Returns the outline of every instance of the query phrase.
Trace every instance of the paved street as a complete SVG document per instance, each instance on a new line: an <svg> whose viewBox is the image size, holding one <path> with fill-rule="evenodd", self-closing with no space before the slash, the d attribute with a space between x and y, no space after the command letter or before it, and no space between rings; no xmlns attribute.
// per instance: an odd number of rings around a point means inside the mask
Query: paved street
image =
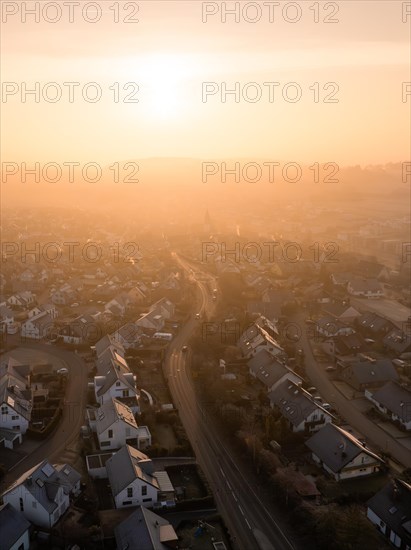
<svg viewBox="0 0 411 550"><path fill-rule="evenodd" d="M192 319L173 342L166 359L165 370L171 392L183 423L198 460L211 486L219 509L233 538L235 547L240 550L290 550L294 548L256 492L256 488L237 466L221 437L215 429L198 403L189 375L188 366L190 359L190 352L183 353L181 349L194 331L198 321ZM202 314L209 313L214 305L206 287L201 282L196 281L200 291L200 309ZM187 268L187 263L180 262Z"/></svg>
<svg viewBox="0 0 411 550"><path fill-rule="evenodd" d="M56 430L45 440L40 442L24 459L11 469L2 481L2 491L26 471L46 458L52 461L58 460L60 454L79 437L80 428L84 421L84 412L86 403L87 385L87 368L83 360L74 353L63 350L57 347L38 343L21 344L20 348L36 355L39 351L56 359L69 369L69 375L64 404L62 419ZM16 356L16 350L12 350L11 356ZM24 451L24 436L22 447ZM30 442L30 449L34 445Z"/></svg>

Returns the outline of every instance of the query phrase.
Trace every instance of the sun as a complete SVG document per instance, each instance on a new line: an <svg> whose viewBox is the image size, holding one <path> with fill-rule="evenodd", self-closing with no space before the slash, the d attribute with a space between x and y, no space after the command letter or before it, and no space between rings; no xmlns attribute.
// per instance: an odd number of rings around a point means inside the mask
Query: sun
<svg viewBox="0 0 411 550"><path fill-rule="evenodd" d="M192 57L187 54L153 53L141 56L128 64L128 76L132 72L139 86L139 102L141 110L147 117L162 120L179 118L188 114L189 94L190 81L196 73L196 65Z"/></svg>

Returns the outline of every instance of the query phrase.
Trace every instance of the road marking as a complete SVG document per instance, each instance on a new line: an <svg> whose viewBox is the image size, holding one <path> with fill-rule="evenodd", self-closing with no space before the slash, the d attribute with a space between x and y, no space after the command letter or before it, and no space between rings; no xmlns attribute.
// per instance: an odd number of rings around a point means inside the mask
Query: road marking
<svg viewBox="0 0 411 550"><path fill-rule="evenodd" d="M248 520L247 519L246 517L245 520L245 521L250 530L252 530L251 526Z"/></svg>
<svg viewBox="0 0 411 550"><path fill-rule="evenodd" d="M226 481L227 485L232 492L232 488L228 480Z"/></svg>
<svg viewBox="0 0 411 550"><path fill-rule="evenodd" d="M222 468L220 466L220 470L224 478L226 478L226 476Z"/></svg>
<svg viewBox="0 0 411 550"><path fill-rule="evenodd" d="M235 500L238 502L238 499L234 492L232 490L232 494Z"/></svg>
<svg viewBox="0 0 411 550"><path fill-rule="evenodd" d="M242 505L239 505L239 509L242 515L244 516L244 512L241 506Z"/></svg>

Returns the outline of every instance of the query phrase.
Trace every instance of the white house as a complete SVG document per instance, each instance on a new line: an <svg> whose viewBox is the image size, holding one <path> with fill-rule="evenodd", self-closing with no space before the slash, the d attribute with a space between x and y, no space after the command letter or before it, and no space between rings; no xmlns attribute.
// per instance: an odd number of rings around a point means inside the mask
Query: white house
<svg viewBox="0 0 411 550"><path fill-rule="evenodd" d="M80 474L70 466L66 464L56 467L45 460L26 472L2 494L3 501L10 504L18 511L22 512L28 520L39 527L50 528L56 523L69 507L70 503L70 496L78 494L80 490Z"/></svg>
<svg viewBox="0 0 411 550"><path fill-rule="evenodd" d="M52 331L55 325L53 319L47 312L43 312L39 314L29 318L22 324L21 329L21 336L25 338L29 338L39 340L44 338L48 336Z"/></svg>
<svg viewBox="0 0 411 550"><path fill-rule="evenodd" d="M32 408L31 397L31 393L24 378L8 372L0 378L0 429L5 430L11 430L16 431L22 434L26 433L30 421Z"/></svg>
<svg viewBox="0 0 411 550"><path fill-rule="evenodd" d="M100 449L105 450L118 449L126 444L134 446L141 450L151 445L151 435L147 426L138 426L132 411L128 406L115 399L111 399L97 409L88 409L87 411L90 428L96 432Z"/></svg>
<svg viewBox="0 0 411 550"><path fill-rule="evenodd" d="M131 372L125 372L117 361L113 361L108 371L105 375L95 377L94 381L96 401L101 405L115 398L128 405L135 414L140 413L138 398L139 397L136 382L136 378Z"/></svg>
<svg viewBox="0 0 411 550"><path fill-rule="evenodd" d="M30 532L29 534L30 523L21 512L18 511L8 503L6 504L0 505L0 531L1 535L0 548L2 550L29 550L30 546Z"/></svg>
<svg viewBox="0 0 411 550"><path fill-rule="evenodd" d="M11 305L27 308L28 307L34 303L36 299L36 295L34 294L30 291L23 291L21 292L13 295L8 299L8 303Z"/></svg>
<svg viewBox="0 0 411 550"><path fill-rule="evenodd" d="M277 341L278 331L275 325L261 315L255 322L242 333L236 345L241 351L243 356L249 358L253 357L261 351L266 349L273 357L282 358L286 357L284 351Z"/></svg>
<svg viewBox="0 0 411 550"><path fill-rule="evenodd" d="M149 457L132 447L125 445L106 462L106 467L107 473L115 503L116 508L121 508L133 506L138 506L153 507L156 505L171 507L175 505L174 494L174 489L166 471L155 472L153 463Z"/></svg>
<svg viewBox="0 0 411 550"><path fill-rule="evenodd" d="M272 391L268 394L271 407L279 410L281 414L288 422L293 432L314 432L319 430L332 421L332 415L326 410L306 391L292 381L285 380Z"/></svg>
<svg viewBox="0 0 411 550"><path fill-rule="evenodd" d="M367 518L375 525L379 532L387 538L393 546L402 550L410 550L411 546L411 485L400 479L394 479L386 485L367 502Z"/></svg>
<svg viewBox="0 0 411 550"><path fill-rule="evenodd" d="M337 481L345 479L369 475L379 471L383 462L380 457L368 449L356 438L348 432L329 422L320 431L316 433L305 443L312 452L312 459L319 465Z"/></svg>
<svg viewBox="0 0 411 550"><path fill-rule="evenodd" d="M376 390L365 390L365 397L371 401L380 411L390 417L391 420L399 422L406 430L411 430L411 392L394 381L389 381L382 387Z"/></svg>

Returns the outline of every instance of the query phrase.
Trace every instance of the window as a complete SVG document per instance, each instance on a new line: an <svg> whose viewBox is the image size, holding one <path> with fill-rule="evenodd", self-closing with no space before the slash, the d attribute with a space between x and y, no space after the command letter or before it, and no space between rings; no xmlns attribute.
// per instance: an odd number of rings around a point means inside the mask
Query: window
<svg viewBox="0 0 411 550"><path fill-rule="evenodd" d="M17 425L13 426L14 431L15 430L18 430L19 432L20 428L20 425Z"/></svg>
<svg viewBox="0 0 411 550"><path fill-rule="evenodd" d="M106 447L111 445L111 442L109 441L103 441L101 442L100 443L100 447Z"/></svg>
<svg viewBox="0 0 411 550"><path fill-rule="evenodd" d="M117 381L116 384L117 387L120 386L120 381Z"/></svg>
<svg viewBox="0 0 411 550"><path fill-rule="evenodd" d="M20 511L23 512L24 510L24 506L23 499L21 496L19 499Z"/></svg>
<svg viewBox="0 0 411 550"><path fill-rule="evenodd" d="M8 414L8 407L6 406L2 406L1 409L1 414Z"/></svg>
<svg viewBox="0 0 411 550"><path fill-rule="evenodd" d="M127 496L128 498L132 498L133 496L133 487L128 487L127 490Z"/></svg>
<svg viewBox="0 0 411 550"><path fill-rule="evenodd" d="M129 390L123 390L122 395L124 397L129 397Z"/></svg>
<svg viewBox="0 0 411 550"><path fill-rule="evenodd" d="M18 420L19 418L19 416L17 415L13 415L12 418L12 420Z"/></svg>
<svg viewBox="0 0 411 550"><path fill-rule="evenodd" d="M113 438L113 431L114 430L110 429L108 431L108 436L109 438Z"/></svg>
<svg viewBox="0 0 411 550"><path fill-rule="evenodd" d="M132 501L123 501L122 504L124 506L131 505L132 503Z"/></svg>
<svg viewBox="0 0 411 550"><path fill-rule="evenodd" d="M144 484L141 488L141 492L142 496L148 495L147 494L147 486L145 485Z"/></svg>
<svg viewBox="0 0 411 550"><path fill-rule="evenodd" d="M152 500L152 498L146 498L141 500L144 502L151 502Z"/></svg>

